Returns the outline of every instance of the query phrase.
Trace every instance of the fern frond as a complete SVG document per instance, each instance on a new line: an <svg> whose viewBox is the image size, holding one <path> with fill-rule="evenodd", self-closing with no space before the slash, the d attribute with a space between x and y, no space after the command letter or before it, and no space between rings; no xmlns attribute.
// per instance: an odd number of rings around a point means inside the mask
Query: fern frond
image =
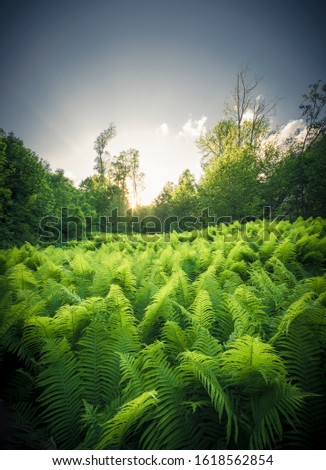
<svg viewBox="0 0 326 470"><path fill-rule="evenodd" d="M213 310L212 305L209 294L206 290L200 290L197 295L193 304L190 308L190 310L194 324L196 324L205 328L210 329L213 323L216 318L216 316Z"/></svg>
<svg viewBox="0 0 326 470"><path fill-rule="evenodd" d="M152 415L152 420L147 424L147 428L142 434L140 441L143 448L148 449L177 449L188 448L189 442L188 430L186 428L186 422L185 413L182 403L184 400L184 383L183 376L180 370L174 367L171 367L164 352L163 343L155 342L142 351L142 356L143 364L142 371L146 389L149 390L155 389L157 393L157 406Z"/></svg>
<svg viewBox="0 0 326 470"><path fill-rule="evenodd" d="M48 425L52 436L59 448L66 449L73 449L79 442L81 430L81 422L80 422L82 407L81 395L82 391L76 360L69 348L67 341L63 340L49 340L45 346L41 364L44 368L37 378L37 385L41 388L41 393L38 400L43 409L42 418Z"/></svg>
<svg viewBox="0 0 326 470"><path fill-rule="evenodd" d="M233 406L230 398L218 379L220 376L219 366L216 360L196 351L187 351L181 354L181 363L180 368L184 373L186 378L190 383L195 380L202 384L219 416L220 422L225 411L227 417L226 438L229 441L233 427L234 427L234 435L236 441L238 432L237 423L237 419L233 411Z"/></svg>
<svg viewBox="0 0 326 470"><path fill-rule="evenodd" d="M258 449L271 448L275 447L276 440L282 439L284 418L293 428L299 424L297 417L299 411L303 403L304 399L307 395L294 386L290 384L282 382L278 383L276 382L270 386L262 393L251 396L251 405L253 420L252 432L250 436L249 445L250 449Z"/></svg>
<svg viewBox="0 0 326 470"><path fill-rule="evenodd" d="M121 380L120 385L122 389L124 397L126 397L127 400L132 399L139 395L143 392L145 387L141 369L142 365L141 357L139 355L136 360L136 358L130 354L126 353L119 353L120 360Z"/></svg>
<svg viewBox="0 0 326 470"><path fill-rule="evenodd" d="M159 290L153 297L153 299L146 309L145 313L142 320L140 324L140 328L144 339L147 340L155 335L155 328L158 324L160 320L167 320L173 312L172 300L174 300L176 284L175 283L175 278L172 276L169 282L159 289Z"/></svg>
<svg viewBox="0 0 326 470"><path fill-rule="evenodd" d="M23 331L22 343L24 344L35 358L39 355L46 341L54 337L55 336L54 331L52 319L49 317L36 316L28 319L25 323Z"/></svg>
<svg viewBox="0 0 326 470"><path fill-rule="evenodd" d="M61 336L67 338L73 347L76 344L79 338L82 331L89 322L91 314L89 310L81 305L65 305L58 310L53 318L53 327L54 327L56 336Z"/></svg>
<svg viewBox="0 0 326 470"><path fill-rule="evenodd" d="M154 296L158 292L158 287L154 283L149 281L145 281L143 285L139 289L137 293L133 304L135 313L137 319L141 320L143 316L146 309L151 302Z"/></svg>
<svg viewBox="0 0 326 470"><path fill-rule="evenodd" d="M207 329L202 327L200 327L195 329L195 337L191 349L199 352L207 356L214 358L218 358L222 350L222 346L217 339L213 337Z"/></svg>
<svg viewBox="0 0 326 470"><path fill-rule="evenodd" d="M154 391L148 391L143 393L138 397L130 401L123 405L114 417L104 424L104 429L99 443L96 449L111 449L113 448L120 449L124 447L128 441L128 436L133 428L139 426L150 419L151 415L150 411L157 402L157 393Z"/></svg>
<svg viewBox="0 0 326 470"><path fill-rule="evenodd" d="M282 334L288 332L289 328L293 321L301 315L307 309L307 305L311 302L315 294L311 292L306 292L296 301L292 303L283 316L279 324L276 334L270 339L270 343L272 343Z"/></svg>
<svg viewBox="0 0 326 470"><path fill-rule="evenodd" d="M110 353L110 348L108 340L108 332L103 318L99 315L95 315L88 327L84 330L83 335L78 343L79 348L78 355L78 359L81 382L83 386L83 398L87 400L91 405L96 406L103 407L109 399L111 394L109 392L111 388L112 378L112 373L109 363L107 359Z"/></svg>
<svg viewBox="0 0 326 470"><path fill-rule="evenodd" d="M165 343L165 349L172 357L176 357L179 353L184 351L188 349L189 345L189 341L187 335L183 329L176 322L172 321L167 321L164 326L162 330L162 338Z"/></svg>
<svg viewBox="0 0 326 470"><path fill-rule="evenodd" d="M221 357L221 364L222 370L225 375L232 384L243 384L249 389L254 389L262 383L271 383L278 379L285 377L286 371L283 361L276 353L275 349L270 345L261 341L260 339L246 335L237 339L231 344L230 348L223 353Z"/></svg>
<svg viewBox="0 0 326 470"><path fill-rule="evenodd" d="M35 289L37 282L35 278L34 273L27 267L24 264L20 263L10 269L10 271L8 274L8 278L11 288L15 290L21 291Z"/></svg>
<svg viewBox="0 0 326 470"><path fill-rule="evenodd" d="M285 238L282 242L278 244L274 252L274 256L280 260L284 265L286 265L290 263L294 260L296 255L295 251L295 247L294 243L288 238Z"/></svg>
<svg viewBox="0 0 326 470"><path fill-rule="evenodd" d="M77 305L81 302L81 298L70 288L69 288L51 278L46 280L43 286L43 295L46 300L47 311L48 311L50 315L54 315L57 310L61 307L65 305Z"/></svg>
<svg viewBox="0 0 326 470"><path fill-rule="evenodd" d="M261 302L247 286L240 286L235 290L234 294L229 296L228 305L230 311L234 322L235 330L237 336L242 336L246 334L250 335L257 334L263 334L264 336L265 327L268 323L268 318Z"/></svg>

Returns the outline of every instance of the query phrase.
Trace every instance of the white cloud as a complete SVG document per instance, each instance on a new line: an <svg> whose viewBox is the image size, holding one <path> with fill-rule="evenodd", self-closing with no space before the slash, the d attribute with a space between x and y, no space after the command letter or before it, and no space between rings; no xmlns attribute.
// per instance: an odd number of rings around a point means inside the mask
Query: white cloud
<svg viewBox="0 0 326 470"><path fill-rule="evenodd" d="M254 116L253 111L251 109L247 109L243 115L242 119L243 123L245 121L252 121Z"/></svg>
<svg viewBox="0 0 326 470"><path fill-rule="evenodd" d="M299 143L303 141L306 135L307 130L304 122L301 118L296 120L291 120L286 124L280 128L277 132L273 134L264 141L265 145L270 143L276 145L286 150L289 144L289 141L293 141Z"/></svg>
<svg viewBox="0 0 326 470"><path fill-rule="evenodd" d="M78 187L82 180L82 178L76 176L73 172L69 170L65 170L64 172L64 176L71 180L73 182L74 186Z"/></svg>
<svg viewBox="0 0 326 470"><path fill-rule="evenodd" d="M203 134L207 131L205 124L207 120L207 116L202 116L202 118L198 120L194 120L190 117L184 125L178 135L180 137L190 138L195 140L197 139Z"/></svg>
<svg viewBox="0 0 326 470"><path fill-rule="evenodd" d="M156 133L159 135L164 137L168 135L169 133L169 128L167 123L165 122L164 122L156 129Z"/></svg>
<svg viewBox="0 0 326 470"><path fill-rule="evenodd" d="M294 120L290 121L284 126L280 129L279 134L278 141L283 142L292 137L299 138L299 136L302 136L305 131L305 124L303 120L301 119L297 119L299 120Z"/></svg>

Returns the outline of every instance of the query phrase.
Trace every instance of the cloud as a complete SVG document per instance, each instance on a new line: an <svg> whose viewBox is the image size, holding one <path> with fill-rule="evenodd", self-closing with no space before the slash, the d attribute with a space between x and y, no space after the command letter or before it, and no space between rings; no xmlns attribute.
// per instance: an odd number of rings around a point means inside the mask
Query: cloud
<svg viewBox="0 0 326 470"><path fill-rule="evenodd" d="M279 142L283 142L292 137L299 139L299 135L301 137L304 135L305 131L305 124L303 120L301 119L297 119L299 120L294 120L290 121L284 126L280 129L278 139Z"/></svg>
<svg viewBox="0 0 326 470"><path fill-rule="evenodd" d="M156 129L156 133L159 135L164 137L168 135L169 133L169 128L167 123L165 122L164 122Z"/></svg>
<svg viewBox="0 0 326 470"><path fill-rule="evenodd" d="M76 176L74 173L69 170L65 170L64 172L64 176L71 180L73 182L74 186L78 187L82 180L81 178Z"/></svg>
<svg viewBox="0 0 326 470"><path fill-rule="evenodd" d="M245 121L252 121L254 116L253 111L254 110L248 109L247 109L243 115L242 119L243 123Z"/></svg>
<svg viewBox="0 0 326 470"><path fill-rule="evenodd" d="M306 135L307 131L305 123L301 118L296 120L291 120L286 124L280 128L277 132L268 137L264 142L266 144L270 143L274 145L280 146L282 148L286 150L288 147L290 141L299 143L303 141Z"/></svg>
<svg viewBox="0 0 326 470"><path fill-rule="evenodd" d="M207 120L207 116L202 116L202 118L198 120L194 120L190 117L187 121L183 126L181 131L179 132L178 137L190 138L195 140L197 139L203 134L207 131L205 124Z"/></svg>

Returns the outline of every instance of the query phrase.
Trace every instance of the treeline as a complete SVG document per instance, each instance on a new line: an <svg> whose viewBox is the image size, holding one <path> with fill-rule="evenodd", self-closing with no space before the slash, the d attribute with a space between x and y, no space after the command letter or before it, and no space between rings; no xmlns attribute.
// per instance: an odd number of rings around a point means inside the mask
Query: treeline
<svg viewBox="0 0 326 470"><path fill-rule="evenodd" d="M313 216L326 217L326 194L324 190L326 174L326 138L322 137L305 151L291 148L286 151L270 146L264 150L263 155L254 149L247 147L236 147L231 144L219 157L212 157L209 163L205 165L203 175L198 184L189 170L185 170L180 177L177 186L170 182L166 184L151 209L151 213L163 220L167 218L172 214L178 217L189 217L189 226L191 217L201 219L204 212L212 219L228 222L228 220L249 220L253 217L262 217L266 206L273 215L284 215L292 221L300 216L306 218Z"/></svg>
<svg viewBox="0 0 326 470"><path fill-rule="evenodd" d="M151 206L139 206L138 195L142 188L144 175L140 172L139 152L133 148L111 157L106 150L108 143L117 133L113 123L97 137L94 143L96 173L83 181L77 189L61 168L53 172L47 163L23 145L23 141L13 134L0 130L0 238L2 247L28 242L35 243L39 241L41 220L46 216L48 225L56 225L60 219L60 239L51 236L48 242L65 241L81 234L76 228L76 221L83 226L87 233L130 230L143 231L164 230L166 218L188 221L181 225L181 229L201 228L212 220L231 221L263 216L263 206L269 206L273 216L284 214L292 221L298 217L326 216L326 195L324 188L326 173L326 83L322 86L320 81L310 86L300 106L303 126L300 134L283 141L281 131L271 131L270 118L276 103L261 96L255 96L259 80L249 80L246 68L242 68L238 73L235 87L227 103L224 118L199 138L197 143L202 154L202 177L198 182L189 170L185 170L180 177L177 185L168 182ZM114 209L116 214L127 215L125 223L113 225L108 222ZM174 222L167 225L168 229L180 230L180 223ZM145 223L130 223L132 216L138 216ZM62 208L68 208L63 214Z"/></svg>
<svg viewBox="0 0 326 470"><path fill-rule="evenodd" d="M86 178L77 189L71 180L65 176L63 169L51 170L48 163L24 146L23 141L12 133L7 133L0 128L0 247L7 247L15 244L19 245L25 242L38 243L43 219L46 218L46 224L59 225L64 228L59 239L53 239L49 241L64 241L76 236L76 224L70 222L76 221L86 227L88 220L91 220L91 230L96 232L105 229L101 223L101 218L109 217L115 208L122 215L128 208L129 184L136 202L138 189L142 183L143 175L139 170L139 154L137 150L131 149L122 152L109 162L104 149L115 130L114 125L110 125L109 129L102 132L95 141L94 146L97 155L95 161L96 174Z"/></svg>
<svg viewBox="0 0 326 470"><path fill-rule="evenodd" d="M193 175L187 170L183 172L177 185L169 181L156 199L152 210L154 215L164 219L172 214L179 217L188 216L199 216L206 208L214 218L226 221L231 218L239 220L263 216L263 206L268 206L273 215L286 215L291 221L299 217L319 216L326 217L326 193L324 189L326 174L326 83L322 87L320 82L310 85L308 93L304 95L300 108L302 112L301 129L289 138L283 139L282 128L274 132L270 127L270 118L276 103L261 96L256 97L254 92L259 81L249 81L246 69L241 69L237 77L236 85L226 107L225 117L197 141L202 154L202 176L198 184Z"/></svg>

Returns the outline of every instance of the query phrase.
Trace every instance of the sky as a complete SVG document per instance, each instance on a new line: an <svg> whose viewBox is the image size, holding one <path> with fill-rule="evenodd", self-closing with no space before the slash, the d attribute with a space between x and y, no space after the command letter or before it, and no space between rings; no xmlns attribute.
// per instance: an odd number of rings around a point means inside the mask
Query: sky
<svg viewBox="0 0 326 470"><path fill-rule="evenodd" d="M63 168L67 176L77 183L93 173L95 154L92 144L100 132L114 122L117 128L117 135L109 144L107 149L112 156L133 147L139 150L141 170L145 173L145 189L140 200L145 205L158 195L167 180L175 182L187 167L199 178L201 173L200 154L195 142L199 135L223 118L225 100L230 95L240 64L248 64L249 70L263 78L257 93L279 100L272 124L291 127L291 122L300 118L299 104L310 83L326 79L325 43L326 37L324 1L314 0L196 0L0 0L0 42L1 46L0 103L0 127L22 139L24 144L50 163L52 169Z"/></svg>

